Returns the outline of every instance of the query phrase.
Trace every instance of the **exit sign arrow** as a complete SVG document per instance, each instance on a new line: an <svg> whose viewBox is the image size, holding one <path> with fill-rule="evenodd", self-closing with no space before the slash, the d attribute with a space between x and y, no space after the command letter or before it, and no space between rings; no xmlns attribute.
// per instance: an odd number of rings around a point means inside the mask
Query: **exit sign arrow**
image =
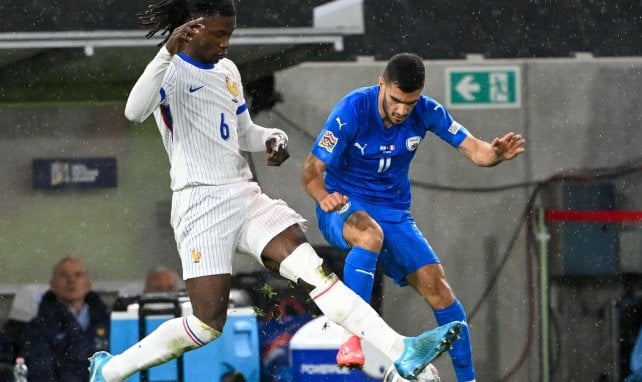
<svg viewBox="0 0 642 382"><path fill-rule="evenodd" d="M520 68L516 66L483 66L481 67L452 67L446 69L446 105L450 108L521 108L520 87Z"/></svg>
<svg viewBox="0 0 642 382"><path fill-rule="evenodd" d="M473 94L478 92L482 89L479 83L474 82L474 77L471 75L465 75L456 85L455 89L465 100L469 101L473 101L475 98Z"/></svg>

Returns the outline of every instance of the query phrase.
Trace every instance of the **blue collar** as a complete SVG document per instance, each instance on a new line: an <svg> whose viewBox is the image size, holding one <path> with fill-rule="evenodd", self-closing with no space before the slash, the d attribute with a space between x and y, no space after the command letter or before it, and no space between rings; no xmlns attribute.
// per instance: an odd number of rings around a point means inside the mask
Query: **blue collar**
<svg viewBox="0 0 642 382"><path fill-rule="evenodd" d="M216 64L212 64L202 63L195 60L184 53L179 51L178 56L181 58L185 61L199 68L204 69L213 69L215 65Z"/></svg>

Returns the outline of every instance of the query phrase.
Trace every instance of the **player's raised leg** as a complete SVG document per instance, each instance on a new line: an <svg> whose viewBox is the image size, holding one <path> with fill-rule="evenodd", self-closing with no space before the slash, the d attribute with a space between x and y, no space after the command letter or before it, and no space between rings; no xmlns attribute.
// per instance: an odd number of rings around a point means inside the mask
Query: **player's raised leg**
<svg viewBox="0 0 642 382"><path fill-rule="evenodd" d="M366 302L370 303L375 279L376 268L383 241L383 231L374 219L370 218L359 203L351 201L340 210L327 213L317 206L317 213L319 217L321 230L326 240L334 246L343 250L348 250L343 269L343 282ZM365 359L361 344L361 339L348 331L346 331L342 343L339 348L336 357L338 367L362 368L365 363Z"/></svg>
<svg viewBox="0 0 642 382"><path fill-rule="evenodd" d="M323 263L309 243L300 242L301 232L293 226L276 237L265 249L264 256L270 259L278 258L278 253L284 245L297 245L287 257L281 261L278 268L281 275L311 291L310 295L319 308L329 319L372 344L378 350L395 362L400 374L406 378L412 378L432 361L449 348L457 338L461 324L453 323L415 337L407 338L394 331L376 312L371 306L338 279L335 275L324 270Z"/></svg>

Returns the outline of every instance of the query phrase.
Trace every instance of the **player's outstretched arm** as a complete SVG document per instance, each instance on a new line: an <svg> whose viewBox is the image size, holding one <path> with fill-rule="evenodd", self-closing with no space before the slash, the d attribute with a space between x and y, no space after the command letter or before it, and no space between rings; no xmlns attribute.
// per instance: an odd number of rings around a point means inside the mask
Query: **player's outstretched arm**
<svg viewBox="0 0 642 382"><path fill-rule="evenodd" d="M470 135L462 142L458 149L460 152L478 166L490 167L495 166L503 161L510 160L514 158L525 151L525 140L521 135L510 132L500 138L496 138L490 143L482 140Z"/></svg>

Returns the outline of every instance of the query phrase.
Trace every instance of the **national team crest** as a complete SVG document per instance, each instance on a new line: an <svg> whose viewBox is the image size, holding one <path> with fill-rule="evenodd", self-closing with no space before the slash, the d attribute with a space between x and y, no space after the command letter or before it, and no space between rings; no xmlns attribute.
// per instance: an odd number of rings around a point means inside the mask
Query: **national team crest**
<svg viewBox="0 0 642 382"><path fill-rule="evenodd" d="M330 131L326 131L323 136L320 140L318 144L319 146L323 148L331 154L338 141L338 138Z"/></svg>
<svg viewBox="0 0 642 382"><path fill-rule="evenodd" d="M420 136L412 136L414 137L409 137L406 141L406 146L409 151L415 151L419 145L422 139Z"/></svg>
<svg viewBox="0 0 642 382"><path fill-rule="evenodd" d="M230 77L226 76L225 80L226 82L226 86L228 90L232 95L233 96L232 101L236 103L238 102L239 89L238 88L238 83L231 80Z"/></svg>

